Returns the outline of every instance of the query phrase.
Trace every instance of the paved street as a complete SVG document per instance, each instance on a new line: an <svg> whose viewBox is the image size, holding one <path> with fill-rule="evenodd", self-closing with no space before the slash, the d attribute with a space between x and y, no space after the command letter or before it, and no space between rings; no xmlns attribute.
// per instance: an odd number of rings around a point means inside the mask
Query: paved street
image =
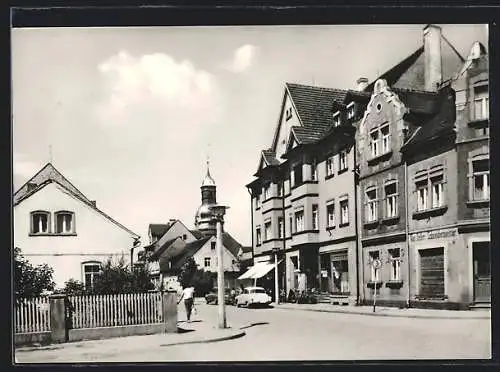
<svg viewBox="0 0 500 372"><path fill-rule="evenodd" d="M116 340L101 341L97 344L91 340L80 347L22 352L16 354L19 362L147 362L176 361L229 361L292 360L355 360L386 359L452 359L491 358L490 319L418 319L327 313L270 308L266 309L240 309L229 306L227 310L228 325L233 326L246 326L246 336L237 339L213 343L165 346L152 336L139 336L119 341L128 343L126 350L117 347ZM217 307L210 305L197 305L198 312L194 319L217 324ZM185 315L180 311L179 320L185 320Z"/></svg>

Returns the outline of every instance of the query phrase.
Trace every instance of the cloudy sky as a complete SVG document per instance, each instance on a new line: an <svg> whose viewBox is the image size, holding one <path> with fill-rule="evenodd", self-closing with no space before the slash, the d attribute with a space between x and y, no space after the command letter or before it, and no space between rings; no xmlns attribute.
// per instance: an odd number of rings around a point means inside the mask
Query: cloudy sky
<svg viewBox="0 0 500 372"><path fill-rule="evenodd" d="M346 89L355 87L355 81L362 76L372 80L422 45L422 25L393 26L313 26L96 28L13 29L12 34L13 96L13 134L14 190L20 186L49 161L51 145L53 164L90 199L96 200L101 209L146 239L148 224L164 222L171 218L179 218L192 228L196 209L200 203L200 185L206 170L205 160L209 154L211 172L218 185L218 200L230 206L225 227L243 244L251 244L249 195L245 187L256 170L261 150L270 146L277 122L285 81ZM475 39L487 44L486 27L478 25L442 25L444 35L465 58Z"/></svg>

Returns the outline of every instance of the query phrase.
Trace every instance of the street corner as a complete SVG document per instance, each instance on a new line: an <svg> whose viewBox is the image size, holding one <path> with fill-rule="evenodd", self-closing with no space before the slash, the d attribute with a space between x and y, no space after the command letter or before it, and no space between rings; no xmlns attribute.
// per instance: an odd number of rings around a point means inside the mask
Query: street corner
<svg viewBox="0 0 500 372"><path fill-rule="evenodd" d="M179 322L178 327L178 333L165 343L160 344L160 346L169 346L190 344L203 343L209 343L235 339L247 335L243 328L239 327L229 327L221 329L214 325L209 325L205 324L201 321L194 321L189 323L185 322Z"/></svg>

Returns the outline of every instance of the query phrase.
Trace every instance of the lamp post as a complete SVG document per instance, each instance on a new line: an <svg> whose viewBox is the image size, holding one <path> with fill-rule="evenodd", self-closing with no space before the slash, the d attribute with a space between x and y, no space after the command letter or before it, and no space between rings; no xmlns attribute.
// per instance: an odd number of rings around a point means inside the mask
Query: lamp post
<svg viewBox="0 0 500 372"><path fill-rule="evenodd" d="M225 305L224 296L224 273L223 258L222 235L222 227L224 220L224 216L225 212L229 207L217 204L215 204L209 207L212 215L216 222L216 240L217 262L217 272L218 294L218 308L219 328L223 329L227 328L226 321Z"/></svg>
<svg viewBox="0 0 500 372"><path fill-rule="evenodd" d="M279 303L279 294L278 275L278 256L279 248L273 248L274 257L274 261L275 279L275 304L278 305Z"/></svg>

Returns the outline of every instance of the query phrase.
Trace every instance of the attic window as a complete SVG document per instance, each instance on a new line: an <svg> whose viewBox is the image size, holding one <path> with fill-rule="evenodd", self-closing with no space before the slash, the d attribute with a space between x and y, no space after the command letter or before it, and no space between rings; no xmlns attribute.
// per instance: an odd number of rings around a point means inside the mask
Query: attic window
<svg viewBox="0 0 500 372"><path fill-rule="evenodd" d="M378 103L376 106L377 113L378 112L380 112L382 107L381 103Z"/></svg>
<svg viewBox="0 0 500 372"><path fill-rule="evenodd" d="M355 107L354 102L352 102L347 105L347 118L350 119L354 118L355 114Z"/></svg>
<svg viewBox="0 0 500 372"><path fill-rule="evenodd" d="M292 109L291 107L287 109L286 110L286 121L287 121L292 118Z"/></svg>
<svg viewBox="0 0 500 372"><path fill-rule="evenodd" d="M338 110L337 112L333 114L333 125L336 127L340 125L340 113Z"/></svg>
<svg viewBox="0 0 500 372"><path fill-rule="evenodd" d="M49 233L50 219L50 213L45 211L37 211L31 213L31 233L34 234L44 234Z"/></svg>

